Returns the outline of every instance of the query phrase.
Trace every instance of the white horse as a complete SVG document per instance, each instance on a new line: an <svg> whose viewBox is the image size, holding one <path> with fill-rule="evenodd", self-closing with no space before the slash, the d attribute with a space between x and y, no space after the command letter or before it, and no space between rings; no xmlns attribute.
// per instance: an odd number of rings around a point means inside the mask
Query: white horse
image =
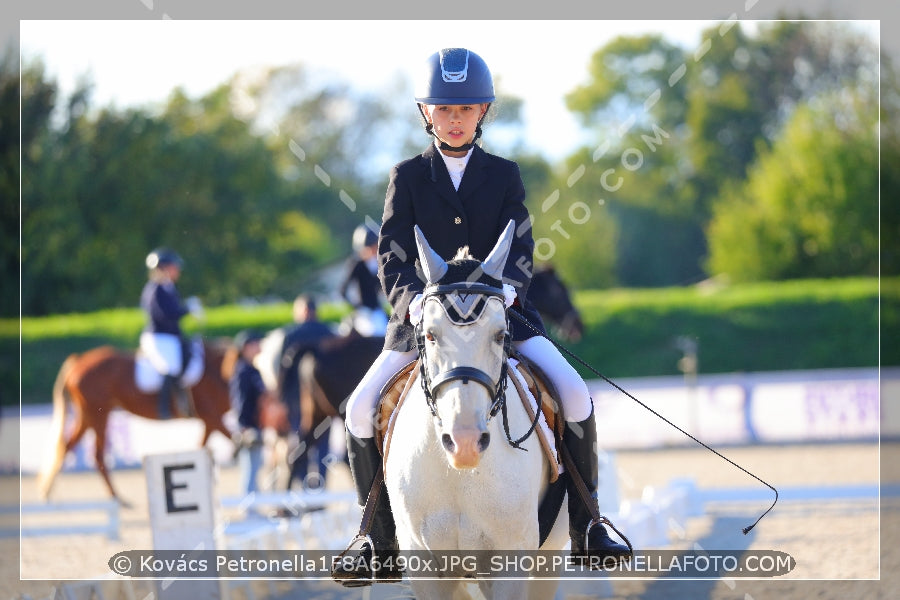
<svg viewBox="0 0 900 600"><path fill-rule="evenodd" d="M260 343L260 352L253 361L255 366L259 370L267 389L273 392L278 391L278 377L281 361L281 354L287 329L286 327L280 327L275 329L268 331Z"/></svg>
<svg viewBox="0 0 900 600"><path fill-rule="evenodd" d="M400 549L418 551L477 550L502 551L561 550L568 541L568 515L562 509L544 545L539 548L538 506L549 483L550 467L535 435L531 435L516 449L509 443L507 431L516 439L533 426L513 385L505 386L509 331L503 292L501 288L473 282L482 274L499 282L508 255L514 229L512 221L484 263L470 258L445 262L432 249L416 227L419 256L428 279L423 301L420 327L420 357L424 365L424 387L416 381L397 412L385 465L385 480L391 502ZM547 579L513 580L487 577L476 580L485 599L552 598L558 581ZM417 599L471 599L466 579L428 579L417 574L408 574ZM498 411L505 389L508 430L504 428L502 415ZM447 284L461 268L464 274L461 282Z"/></svg>

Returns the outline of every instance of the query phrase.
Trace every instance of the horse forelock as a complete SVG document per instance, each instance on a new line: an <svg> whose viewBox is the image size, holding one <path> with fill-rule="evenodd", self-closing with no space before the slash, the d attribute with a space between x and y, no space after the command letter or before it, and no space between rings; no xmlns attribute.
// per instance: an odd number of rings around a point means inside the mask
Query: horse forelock
<svg viewBox="0 0 900 600"><path fill-rule="evenodd" d="M502 282L499 280L486 274L483 270L482 263L478 260L469 256L464 258L455 258L447 263L447 271L438 283L442 284L457 283L476 283L488 285L497 288L502 288ZM466 248L461 248L460 252L467 250Z"/></svg>
<svg viewBox="0 0 900 600"><path fill-rule="evenodd" d="M481 261L472 257L467 246L460 248L452 260L447 262L447 271L438 284L452 284L463 283L487 285L498 289L502 288L502 282L484 273ZM446 295L441 298L441 303L448 318L459 326L477 322L483 314L489 298L479 293L467 294L463 289Z"/></svg>
<svg viewBox="0 0 900 600"><path fill-rule="evenodd" d="M475 260L474 256L471 255L468 245L459 248L455 256L450 260L458 260L456 261L468 259Z"/></svg>

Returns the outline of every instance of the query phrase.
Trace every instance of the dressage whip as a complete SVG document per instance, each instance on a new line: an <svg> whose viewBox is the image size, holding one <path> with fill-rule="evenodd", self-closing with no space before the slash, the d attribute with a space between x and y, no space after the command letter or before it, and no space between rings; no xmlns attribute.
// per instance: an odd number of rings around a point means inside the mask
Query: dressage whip
<svg viewBox="0 0 900 600"><path fill-rule="evenodd" d="M547 338L554 346L574 359L597 376L637 403L642 407L701 446L763 484L774 492L775 498L771 506L758 517L754 523L741 529L746 536L764 516L773 509L778 499L778 492L776 488L759 477L733 461L674 423L656 411L614 382L571 351L546 334L542 332L521 315L514 310L509 310L511 314L533 332Z"/></svg>

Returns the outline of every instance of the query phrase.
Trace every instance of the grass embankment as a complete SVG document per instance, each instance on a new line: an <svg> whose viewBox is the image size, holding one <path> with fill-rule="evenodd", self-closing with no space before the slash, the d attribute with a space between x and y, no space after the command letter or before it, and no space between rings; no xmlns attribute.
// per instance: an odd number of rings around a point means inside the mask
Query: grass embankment
<svg viewBox="0 0 900 600"><path fill-rule="evenodd" d="M879 364L879 288L877 279L842 279L750 284L717 288L674 288L663 290L625 290L584 292L577 297L590 336L572 349L606 375L616 377L678 374L677 362L682 355L675 341L680 336L692 337L698 344L699 369L700 373L717 373L875 366ZM900 329L900 278L881 281L881 331ZM900 347L882 343L881 365L900 365Z"/></svg>
<svg viewBox="0 0 900 600"><path fill-rule="evenodd" d="M875 366L879 364L879 281L871 278L831 280L812 280L713 287L583 291L574 296L587 328L581 343L568 345L572 351L610 378L679 374L678 361L682 355L675 341L681 335L697 341L700 373L714 373ZM118 309L21 320L21 396L23 403L48 403L57 369L68 354L105 344L134 349L144 320L138 309ZM208 308L206 322L200 323L188 316L184 329L210 337L229 337L247 326L267 330L291 322L291 305L285 303L251 307L231 306ZM4 381L2 404L15 404L18 399L14 386L19 370L19 320L0 320L0 380ZM900 278L881 280L881 334L900 331ZM900 365L900 345L882 343L880 361L881 365ZM323 305L321 312L325 320L337 320L345 313L342 307ZM594 377L585 369L580 369L585 377Z"/></svg>

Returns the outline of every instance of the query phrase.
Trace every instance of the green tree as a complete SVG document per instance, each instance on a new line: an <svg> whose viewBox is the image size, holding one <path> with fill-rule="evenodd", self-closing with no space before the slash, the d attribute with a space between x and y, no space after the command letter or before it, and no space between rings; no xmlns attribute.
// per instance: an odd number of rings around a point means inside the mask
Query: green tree
<svg viewBox="0 0 900 600"><path fill-rule="evenodd" d="M139 109L90 111L88 90L80 90L69 102L69 113L61 126L46 123L30 153L34 158L23 174L23 278L22 301L25 314L88 310L106 306L134 306L145 278L143 260L150 249L163 244L178 249L188 264L181 288L186 293L195 293L211 304L267 294L289 279L294 283L289 293L296 293L299 282L317 266L334 257L336 250L322 223L302 214L308 186L289 185L277 170L277 160L265 140L252 132L249 124L233 115L229 87L225 85L196 101L176 90L161 115Z"/></svg>
<svg viewBox="0 0 900 600"><path fill-rule="evenodd" d="M303 211L332 228L335 238L346 240L345 248L349 249L352 230L367 218L380 221L388 171L392 165L425 146L428 142L417 124L412 92L403 80L391 80L383 92L361 91L344 82L321 76L300 63L268 68L249 83L236 78L231 82L232 90L244 99L239 115L252 125L253 129L266 137L277 159L278 169L287 180L309 191L317 188L314 200L303 205ZM409 102L396 102L398 98L409 98Z"/></svg>
<svg viewBox="0 0 900 600"><path fill-rule="evenodd" d="M635 38L619 37L596 52L591 61L589 82L567 95L567 104L590 127L596 131L599 142L595 148L582 150L568 161L564 192L571 200L593 206L596 216L573 246L593 247L594 276L586 266L581 269L589 287L603 287L614 284L637 286L667 285L696 280L700 274L695 254L703 248L703 232L697 221L697 196L688 184L691 166L683 155L688 131L685 125L688 89L682 79L673 79L671 74L680 72L687 58L684 50L654 34ZM600 239L605 239L602 249L597 247Z"/></svg>
<svg viewBox="0 0 900 600"><path fill-rule="evenodd" d="M713 27L701 36L701 44L691 53L653 36L617 39L596 52L591 62L590 79L567 96L568 106L599 134L597 147L578 152L569 160L569 180L581 165L587 169L567 193L581 196L583 202L603 194L616 234L616 277L622 285L652 286L690 283L705 278L708 248L705 233L715 205L726 189L742 181L758 153L770 147L797 106L829 92L869 85L877 78L874 44L840 23L779 23L761 25L750 34L740 25Z"/></svg>
<svg viewBox="0 0 900 600"><path fill-rule="evenodd" d="M57 96L56 85L45 81L43 64L39 61L24 61L21 73L21 87L17 53L9 46L0 63L0 229L0 277L4 283L4 292L0 297L0 315L10 317L19 314L18 286L14 283L19 281L20 256L19 252L20 192L19 188L20 162L25 169L41 158L40 137L50 121ZM27 177L22 183L28 184Z"/></svg>
<svg viewBox="0 0 900 600"><path fill-rule="evenodd" d="M877 112L874 96L847 91L840 94L827 94L797 109L772 148L761 152L745 183L738 185L718 204L709 232L711 252L709 269L716 274L725 274L735 280L754 280L873 275L878 274L878 167Z"/></svg>
<svg viewBox="0 0 900 600"><path fill-rule="evenodd" d="M615 245L617 234L601 195L592 197L585 194L591 190L587 185L570 185L564 169L554 168L539 158L517 157L529 193L528 204L532 219L532 231L535 242L535 264L552 264L564 281L574 289L584 289L609 286L614 282Z"/></svg>
<svg viewBox="0 0 900 600"><path fill-rule="evenodd" d="M760 25L755 35L748 35L741 26L734 26L722 35L719 28L712 28L703 35L713 43L692 72L686 122L692 133L688 147L691 159L697 169L698 189L708 190L706 208L710 209L718 189L727 182L744 179L748 165L754 162L759 148L771 145L791 116L795 107L823 94L872 83L877 77L877 50L872 42L846 23L777 21Z"/></svg>
<svg viewBox="0 0 900 600"><path fill-rule="evenodd" d="M271 69L256 80L237 75L200 99L192 99L176 88L163 108L92 108L89 81L67 99L41 101L40 89L57 90L38 69L32 78L34 93L23 95L23 114L35 116L23 173L22 215L23 309L26 315L134 305L145 276L143 258L152 247L170 245L184 256L187 267L179 288L212 304L268 295L293 297L317 268L349 254L352 229L364 220L380 221L388 167L429 143L414 117L414 102L399 104L378 95L358 93L344 84L308 76L301 66ZM404 82L396 81L391 90L405 90Z"/></svg>

